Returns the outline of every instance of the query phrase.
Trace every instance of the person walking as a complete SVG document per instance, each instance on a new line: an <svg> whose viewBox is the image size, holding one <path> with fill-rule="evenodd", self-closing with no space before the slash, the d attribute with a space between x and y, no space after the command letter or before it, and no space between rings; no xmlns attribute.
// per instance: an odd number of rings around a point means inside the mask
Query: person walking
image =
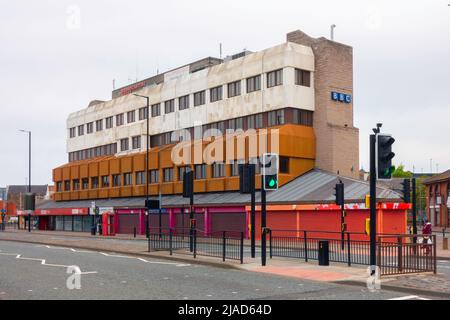
<svg viewBox="0 0 450 320"><path fill-rule="evenodd" d="M426 222L424 226L422 231L423 239L423 244L425 251L426 254L428 255L430 251L431 244L432 226L430 222Z"/></svg>

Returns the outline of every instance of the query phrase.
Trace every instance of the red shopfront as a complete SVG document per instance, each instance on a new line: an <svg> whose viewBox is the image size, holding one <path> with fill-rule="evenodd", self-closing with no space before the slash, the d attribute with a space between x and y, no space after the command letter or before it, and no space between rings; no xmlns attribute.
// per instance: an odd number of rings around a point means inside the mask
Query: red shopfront
<svg viewBox="0 0 450 320"><path fill-rule="evenodd" d="M41 209L35 210L33 216L38 219L38 226L39 230L69 231L78 232L90 232L93 222L93 216L89 214L89 208L62 208L60 209Z"/></svg>

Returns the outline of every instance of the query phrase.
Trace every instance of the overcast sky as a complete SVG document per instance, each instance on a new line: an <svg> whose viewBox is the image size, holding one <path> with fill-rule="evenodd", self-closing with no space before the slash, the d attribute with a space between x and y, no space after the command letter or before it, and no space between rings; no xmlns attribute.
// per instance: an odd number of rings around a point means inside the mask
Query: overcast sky
<svg viewBox="0 0 450 320"><path fill-rule="evenodd" d="M383 131L395 135L395 164L402 163L410 170L429 172L432 158L432 172L450 169L450 9L450 0L398 1L299 1L229 0L225 1L175 0L153 1L112 0L82 1L47 0L33 1L0 1L0 186L25 183L28 174L27 135L18 131L23 128L33 132L32 184L52 183L52 168L67 163L65 122L69 113L87 107L89 101L96 99L106 100L111 98L112 82L116 79L116 87L129 84L131 79L142 79L207 56L219 56L219 43L223 43L223 55L235 54L243 49L258 51L284 42L287 32L299 29L314 37L329 36L330 24L336 24L335 40L352 46L354 50L354 100L355 124L360 130L360 164L368 170L368 137L377 121L383 123Z"/></svg>

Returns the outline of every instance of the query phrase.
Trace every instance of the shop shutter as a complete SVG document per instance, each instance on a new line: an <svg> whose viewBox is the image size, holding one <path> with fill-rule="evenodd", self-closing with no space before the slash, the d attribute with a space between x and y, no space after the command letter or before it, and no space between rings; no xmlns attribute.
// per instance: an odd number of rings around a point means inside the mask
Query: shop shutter
<svg viewBox="0 0 450 320"><path fill-rule="evenodd" d="M63 231L64 229L64 216L56 216L55 219L55 230L59 231Z"/></svg>
<svg viewBox="0 0 450 320"><path fill-rule="evenodd" d="M64 216L64 231L72 231L72 220L73 222L72 218L74 217L70 216Z"/></svg>
<svg viewBox="0 0 450 320"><path fill-rule="evenodd" d="M90 232L91 230L92 225L93 221L93 216L83 216L82 219L82 224L83 232Z"/></svg>
<svg viewBox="0 0 450 320"><path fill-rule="evenodd" d="M150 220L149 225L150 223L150 229L152 232L159 228L159 214L155 214L150 214ZM169 214L166 213L161 215L161 221L162 231L168 233L169 223Z"/></svg>
<svg viewBox="0 0 450 320"><path fill-rule="evenodd" d="M134 233L134 229L135 227L138 234L139 230L139 215L137 214L118 214L118 232L116 233L123 234L132 234Z"/></svg>
<svg viewBox="0 0 450 320"><path fill-rule="evenodd" d="M235 231L236 233L245 232L246 228L246 217L245 213L210 213L211 229L213 233L225 231Z"/></svg>
<svg viewBox="0 0 450 320"><path fill-rule="evenodd" d="M84 231L82 229L82 216L74 216L73 218L74 222L73 227L73 231L80 232Z"/></svg>

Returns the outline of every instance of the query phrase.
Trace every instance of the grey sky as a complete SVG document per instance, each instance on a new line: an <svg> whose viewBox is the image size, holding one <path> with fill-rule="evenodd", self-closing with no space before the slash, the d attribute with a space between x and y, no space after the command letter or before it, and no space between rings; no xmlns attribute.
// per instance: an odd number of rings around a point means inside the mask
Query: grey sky
<svg viewBox="0 0 450 320"><path fill-rule="evenodd" d="M37 184L51 183L52 177L51 169L66 162L65 144L66 132L65 122L69 113L84 108L92 99L111 99L112 80L116 78L116 87L128 84L131 77L142 79L155 74L157 69L162 72L206 56L219 56L219 42L223 43L224 55L235 53L245 49L257 51L284 42L287 32L300 29L312 36L329 36L329 26L336 23L335 40L354 46L354 83L355 125L360 128L360 165L368 169L368 136L376 122L384 122L383 131L393 134L397 140L394 146L396 164L403 162L409 170L429 172L432 157L434 173L438 162L440 171L450 168L450 11L449 0L422 1L265 1L261 0L195 1L164 0L158 1L105 0L101 1L12 1L0 0L0 186L10 184L24 184L27 176L27 136L17 130L23 128L33 131L33 164L32 183ZM80 9L80 24L78 29L76 13Z"/></svg>

